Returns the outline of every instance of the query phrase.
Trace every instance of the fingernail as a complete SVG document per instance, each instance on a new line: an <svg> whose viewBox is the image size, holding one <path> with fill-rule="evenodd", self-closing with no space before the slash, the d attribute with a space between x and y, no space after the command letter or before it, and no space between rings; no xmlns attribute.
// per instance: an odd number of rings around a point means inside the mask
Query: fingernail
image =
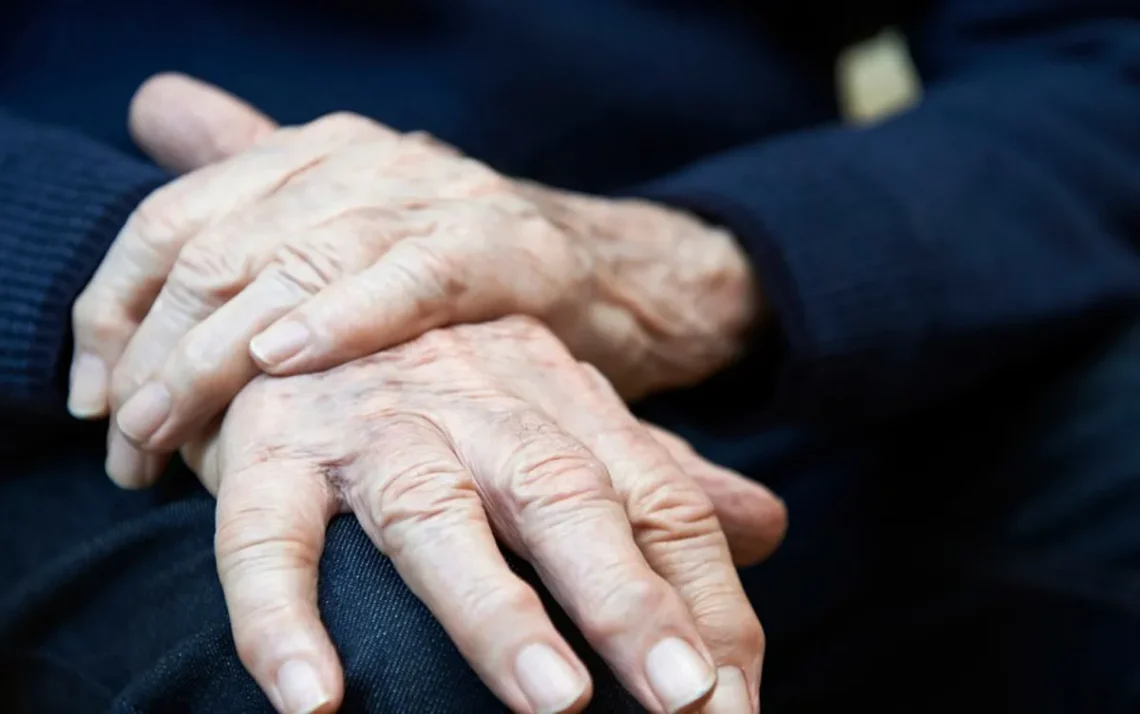
<svg viewBox="0 0 1140 714"><path fill-rule="evenodd" d="M103 417L107 412L108 370L104 361L96 355L86 352L78 354L71 367L68 403L68 410L75 418L88 419Z"/></svg>
<svg viewBox="0 0 1140 714"><path fill-rule="evenodd" d="M520 687L537 714L556 714L566 711L581 698L588 684L572 666L552 648L544 644L536 643L523 647L516 660L516 674Z"/></svg>
<svg viewBox="0 0 1140 714"><path fill-rule="evenodd" d="M328 703L331 699L325 691L315 668L306 662L295 660L287 662L279 669L276 680L277 692L285 714L312 714Z"/></svg>
<svg viewBox="0 0 1140 714"><path fill-rule="evenodd" d="M646 658L646 671L650 685L658 699L668 712L677 712L701 699L712 689L716 682L716 675L712 668L696 650L682 639L673 637L661 641L650 650Z"/></svg>
<svg viewBox="0 0 1140 714"><path fill-rule="evenodd" d="M739 668L727 666L718 669L716 687L712 696L703 710L705 714L750 714L753 710L752 698L744 674Z"/></svg>
<svg viewBox="0 0 1140 714"><path fill-rule="evenodd" d="M310 334L307 328L301 323L291 320L273 325L266 330L252 339L250 343L250 350L256 360L267 365L276 365L288 359L298 353L306 344L309 340Z"/></svg>
<svg viewBox="0 0 1140 714"><path fill-rule="evenodd" d="M172 409L172 400L169 392L162 383L152 382L139 389L121 408L116 418L116 424L125 435L136 442L145 442L167 421Z"/></svg>

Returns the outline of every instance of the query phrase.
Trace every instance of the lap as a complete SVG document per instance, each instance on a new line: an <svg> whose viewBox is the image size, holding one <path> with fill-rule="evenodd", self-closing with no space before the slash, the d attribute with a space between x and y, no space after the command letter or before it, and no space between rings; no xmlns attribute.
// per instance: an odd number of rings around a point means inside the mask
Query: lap
<svg viewBox="0 0 1140 714"><path fill-rule="evenodd" d="M868 700L880 711L943 711L1000 699L990 711L1124 711L1126 697L1139 698L1140 590L1140 329L1046 388L973 398L908 425L879 433L823 439L785 430L708 433L687 429L705 452L772 483L789 503L792 524L786 544L769 563L743 572L743 581L771 636L765 675L765 712L807 711ZM18 711L76 711L150 712L271 711L234 653L212 555L213 503L205 493L176 478L161 492L123 493L106 484L96 442L65 456L17 466L0 484L0 670ZM345 663L349 686L345 711L487 712L500 709L430 617L351 519L334 522L322 566L320 608ZM633 710L596 657L589 662L598 681L595 711Z"/></svg>
<svg viewBox="0 0 1140 714"><path fill-rule="evenodd" d="M747 590L770 636L764 688L765 712L823 711L854 701L874 701L877 711L938 711L1129 712L1140 709L1140 323L1054 373L1001 380L939 409L869 432L821 436L756 426L729 413L710 431L690 408L672 424L713 458L769 483L789 503L790 525L787 541L770 561L742 573Z"/></svg>
<svg viewBox="0 0 1140 714"><path fill-rule="evenodd" d="M214 501L204 492L175 477L176 492L129 493L116 490L101 473L101 454L94 448L28 467L0 484L0 672L8 697L5 711L47 714L81 711L150 712L166 714L219 712L272 712L270 705L241 666L234 648L213 558ZM331 525L321 566L319 595L322 617L338 649L347 676L345 712L489 712L503 709L469 668L431 615L405 586L389 561L380 555L353 519L339 518ZM586 657L598 683L594 712L635 711L630 701L597 659Z"/></svg>
<svg viewBox="0 0 1140 714"><path fill-rule="evenodd" d="M878 590L889 603L893 593L910 592L911 596L888 614L885 623L861 629L861 640L879 643L883 663L858 684L896 692L897 711L959 711L989 700L994 711L1073 712L1130 712L1140 710L1140 325L1104 345L1044 384L995 385L985 394L971 396L928 419L891 433L882 450L881 482L871 489L884 503L872 525L897 547L884 551L893 555L879 579ZM922 706L903 706L902 697L928 697Z"/></svg>

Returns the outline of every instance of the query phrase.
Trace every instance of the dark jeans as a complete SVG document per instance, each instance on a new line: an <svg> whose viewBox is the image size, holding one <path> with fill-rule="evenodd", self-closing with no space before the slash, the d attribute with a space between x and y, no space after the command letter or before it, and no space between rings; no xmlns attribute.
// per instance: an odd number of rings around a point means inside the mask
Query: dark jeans
<svg viewBox="0 0 1140 714"><path fill-rule="evenodd" d="M875 712L1011 712L1101 714L1140 712L1140 328L1062 368L1024 371L923 415L875 431L818 436L754 425L725 411L705 422L691 395L651 411L717 458L772 483L789 503L792 525L786 544L768 563L743 573L747 588L770 636L764 688L765 713L843 711L868 704ZM7 464L0 485L0 687L4 712L268 712L270 707L236 659L212 557L213 503L184 473L151 493L119 493L102 477L99 435L45 434L68 442L33 461ZM441 630L349 518L333 524L322 566L320 605L348 673L347 712L487 712L501 709L456 653ZM595 659L596 711L632 711L634 707Z"/></svg>

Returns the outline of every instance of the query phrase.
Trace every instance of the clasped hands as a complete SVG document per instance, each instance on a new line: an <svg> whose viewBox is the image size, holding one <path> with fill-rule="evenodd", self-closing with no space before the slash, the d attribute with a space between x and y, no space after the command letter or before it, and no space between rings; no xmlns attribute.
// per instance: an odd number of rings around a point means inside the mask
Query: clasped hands
<svg viewBox="0 0 1140 714"><path fill-rule="evenodd" d="M75 346L69 407L83 419L110 415L107 473L125 488L150 485L176 449L218 499L216 555L240 658L279 711L293 713L336 710L344 678L316 607L317 566L328 520L350 512L431 610L476 672L512 711L575 712L590 700L590 675L547 617L535 590L506 567L499 544L532 562L544 583L633 695L651 711L756 712L764 640L732 564L757 562L777 546L785 528L784 507L766 489L701 459L676 436L635 420L624 399L698 382L734 358L759 308L748 267L730 235L664 206L575 195L505 177L426 135L402 134L358 115L334 114L300 127L281 127L232 96L184 77L166 75L146 82L131 105L135 141L159 163L184 175L153 193L134 212L73 309Z"/></svg>

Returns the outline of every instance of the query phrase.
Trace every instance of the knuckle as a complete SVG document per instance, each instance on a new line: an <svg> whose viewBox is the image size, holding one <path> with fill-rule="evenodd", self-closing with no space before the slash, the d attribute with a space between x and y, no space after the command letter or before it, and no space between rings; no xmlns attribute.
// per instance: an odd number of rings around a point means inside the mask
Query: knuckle
<svg viewBox="0 0 1140 714"><path fill-rule="evenodd" d="M608 477L608 473L603 465L586 452L584 447L560 445L550 449L528 449L518 455L515 471L516 477L511 484L516 490L525 492L552 482L563 484L582 482L584 486L593 487Z"/></svg>
<svg viewBox="0 0 1140 714"><path fill-rule="evenodd" d="M87 330L91 328L102 314L106 312L99 304L101 298L94 290L89 287L80 294L72 306L71 315L74 328Z"/></svg>
<svg viewBox="0 0 1140 714"><path fill-rule="evenodd" d="M430 133L425 131L418 130L407 133L403 136L405 143L415 146L420 146L440 154L451 156L461 156L461 152L451 145L441 140Z"/></svg>
<svg viewBox="0 0 1140 714"><path fill-rule="evenodd" d="M295 139L303 130L305 126L289 125L284 126L280 126L274 130L263 135L259 140L255 142L254 149L263 151L287 145Z"/></svg>
<svg viewBox="0 0 1140 714"><path fill-rule="evenodd" d="M337 111L317 119L309 125L312 130L333 141L354 141L381 133L385 134L391 132L377 122L362 115L347 111Z"/></svg>
<svg viewBox="0 0 1140 714"><path fill-rule="evenodd" d="M638 479L628 487L627 505L633 527L651 541L673 540L682 541L699 539L721 533L712 501L693 483L685 478L674 478L675 470L671 464L660 462L643 470L644 477Z"/></svg>
<svg viewBox="0 0 1140 714"><path fill-rule="evenodd" d="M451 528L458 522L471 519L481 506L478 495L463 469L440 453L429 453L427 449L411 448L400 459L394 469L380 468L385 475L379 483L364 483L356 485L353 501L363 501L368 518L382 538L387 554L396 558L413 542L434 537L431 533Z"/></svg>
<svg viewBox="0 0 1140 714"><path fill-rule="evenodd" d="M455 474L456 469L438 456L413 454L406 457L411 461L401 465L370 490L368 512L373 522L382 530L387 530L396 524L412 522L429 518L444 511L451 505L454 495L449 489L440 487L448 474Z"/></svg>
<svg viewBox="0 0 1140 714"><path fill-rule="evenodd" d="M183 203L171 189L164 187L154 192L138 206L128 219L126 228L146 252L153 254L163 254L177 247L187 224L187 219Z"/></svg>
<svg viewBox="0 0 1140 714"><path fill-rule="evenodd" d="M181 252L163 290L167 299L172 300L178 305L196 310L202 307L215 307L228 301L250 283L255 276L258 268L252 256L246 250L222 250L208 241L196 241L185 246Z"/></svg>
<svg viewBox="0 0 1140 714"><path fill-rule="evenodd" d="M519 434L523 442L509 454L507 467L499 473L506 474L494 490L499 500L507 501L514 513L525 514L531 511L541 511L549 518L552 512L572 512L585 502L597 499L608 482L609 475L604 465L598 461L582 446L561 440L548 439L532 432Z"/></svg>
<svg viewBox="0 0 1140 714"><path fill-rule="evenodd" d="M126 338L131 326L121 316L114 305L104 305L99 303L107 302L94 291L85 291L74 304L72 310L72 322L74 332L78 340L94 343L116 342Z"/></svg>
<svg viewBox="0 0 1140 714"><path fill-rule="evenodd" d="M715 567L707 567L707 558L703 560L692 558L674 566L668 579L674 584L702 633L702 638L714 649L729 649L742 646L763 648L764 634L758 618L740 584L735 578L725 578L725 571Z"/></svg>
<svg viewBox="0 0 1140 714"><path fill-rule="evenodd" d="M304 295L315 295L345 273L345 267L342 259L337 256L336 251L308 242L289 241L279 247L272 258L270 266L271 274L287 287Z"/></svg>
<svg viewBox="0 0 1140 714"><path fill-rule="evenodd" d="M409 294L416 296L414 320L424 320L434 315L446 322L451 321L451 308L464 298L469 288L466 277L455 259L444 250L421 241L408 241L400 244L391 257L390 265L395 282L405 288Z"/></svg>
<svg viewBox="0 0 1140 714"><path fill-rule="evenodd" d="M735 640L748 651L757 652L763 652L766 646L766 633L758 618L752 613L748 618L738 619L734 622L725 622L725 629L740 628L736 632Z"/></svg>
<svg viewBox="0 0 1140 714"><path fill-rule="evenodd" d="M462 157L455 160L455 168L454 189L457 195L472 198L513 194L514 190L514 183L509 179L480 161L467 157Z"/></svg>
<svg viewBox="0 0 1140 714"><path fill-rule="evenodd" d="M666 606L668 597L664 583L647 576L632 575L626 568L601 569L600 576L588 585L591 590L588 601L584 604L582 628L585 634L592 639L608 640L628 631L632 624L644 619L646 613L661 612Z"/></svg>
<svg viewBox="0 0 1140 714"><path fill-rule="evenodd" d="M513 522L542 524L542 528L523 528L524 537L532 548L540 547L543 539L563 537L566 531L596 515L598 508L617 504L606 467L580 442L566 435L554 424L522 403L509 399L486 413L480 429L472 439L499 446L489 469L483 470L480 484L490 511L509 515Z"/></svg>
<svg viewBox="0 0 1140 714"><path fill-rule="evenodd" d="M177 376L179 390L187 395L201 399L217 391L223 378L230 355L228 344L211 335L197 334L192 330L171 355L174 372Z"/></svg>
<svg viewBox="0 0 1140 714"><path fill-rule="evenodd" d="M747 605L743 604L740 608L734 607L721 607L711 613L707 610L694 613L701 632L702 639L713 653L722 653L734 651L744 653L759 653L764 651L766 644L766 634L759 620Z"/></svg>
<svg viewBox="0 0 1140 714"><path fill-rule="evenodd" d="M144 370L140 369L129 360L124 360L113 368L110 383L110 399L112 406L116 409L121 406L139 389L150 375Z"/></svg>
<svg viewBox="0 0 1140 714"><path fill-rule="evenodd" d="M215 552L220 575L224 578L255 578L260 575L278 572L287 564L289 568L317 566L316 552L307 544L281 535L288 532L288 522L283 520L277 509L250 505L230 513L230 517L219 522L215 537Z"/></svg>
<svg viewBox="0 0 1140 714"><path fill-rule="evenodd" d="M714 655L722 655L733 652L741 654L754 654L763 652L766 645L766 634L759 620L746 599L742 597L705 597L696 599L690 598L689 606L700 631L702 640Z"/></svg>
<svg viewBox="0 0 1140 714"><path fill-rule="evenodd" d="M622 467L623 472L635 472L639 474L637 483L662 480L671 481L679 476L677 467L664 448L652 440L637 420L630 415L626 406L620 403L610 404L603 400L591 400L590 405L600 417L580 427L584 441L606 449L609 455L607 460Z"/></svg>
<svg viewBox="0 0 1140 714"><path fill-rule="evenodd" d="M506 580L498 577L492 578L488 577L474 580L459 587L456 592L456 599L463 604L463 611L471 623L483 623L514 619L523 614L543 612L543 607L537 593L530 587L516 579Z"/></svg>

